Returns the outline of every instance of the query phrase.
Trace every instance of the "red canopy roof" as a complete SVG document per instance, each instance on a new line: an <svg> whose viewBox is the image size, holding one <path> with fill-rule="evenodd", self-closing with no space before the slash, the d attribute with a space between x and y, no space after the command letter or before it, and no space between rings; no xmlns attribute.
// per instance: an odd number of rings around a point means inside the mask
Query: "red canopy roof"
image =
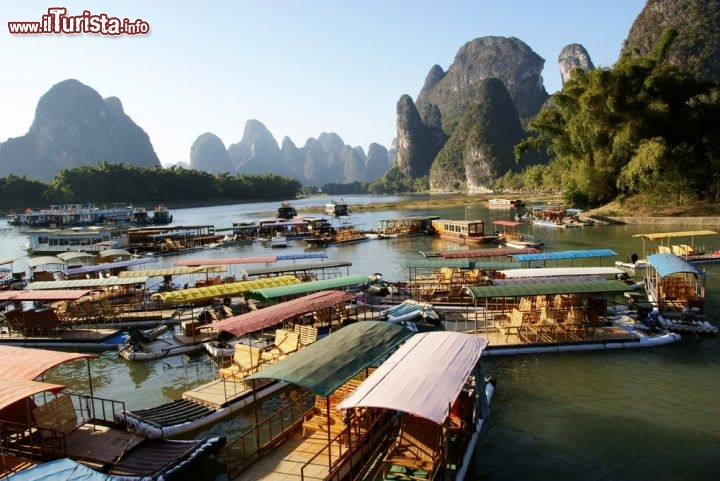
<svg viewBox="0 0 720 481"><path fill-rule="evenodd" d="M506 220L496 220L491 222L493 223L491 224L511 227L516 227L524 224L523 222Z"/></svg>
<svg viewBox="0 0 720 481"><path fill-rule="evenodd" d="M4 346L0 345L0 379L16 379L33 380L51 368L63 363L79 359L88 359L97 358L97 355L65 352L12 346Z"/></svg>
<svg viewBox="0 0 720 481"><path fill-rule="evenodd" d="M312 312L338 304L354 298L354 294L343 291L330 290L317 292L303 297L287 301L255 311L221 320L203 327L226 331L236 336L240 336L278 324L292 317Z"/></svg>
<svg viewBox="0 0 720 481"><path fill-rule="evenodd" d="M11 379L0 379L0 410L30 396L41 392L48 391L56 393L61 391L66 387L62 385L39 382L20 379L21 380Z"/></svg>

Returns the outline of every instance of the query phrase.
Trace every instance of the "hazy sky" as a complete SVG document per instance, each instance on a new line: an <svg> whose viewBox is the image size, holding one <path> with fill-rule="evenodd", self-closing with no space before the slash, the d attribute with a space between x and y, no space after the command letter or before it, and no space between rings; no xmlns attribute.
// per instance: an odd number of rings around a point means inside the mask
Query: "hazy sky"
<svg viewBox="0 0 720 481"><path fill-rule="evenodd" d="M335 132L348 144L366 149L373 141L388 147L396 134L396 103L403 93L416 98L432 65L437 64L447 71L458 50L471 39L486 36L518 37L546 61L542 76L549 94L561 89L557 59L561 49L572 42L584 45L596 66L610 66L616 61L623 42L645 2L636 0L469 0L465 1L385 0L248 0L207 2L166 1L64 1L41 2L31 0L3 4L2 12L0 99L0 142L25 134L31 125L38 99L56 83L72 77L96 90L102 97L117 96L122 102L126 113L147 132L163 165L189 160L190 146L201 133L213 132L228 146L241 140L246 120L257 119L265 125L279 143L287 135L299 146L323 132ZM10 35L6 22L41 21L51 7L67 7L67 15L82 15L85 9L94 15L143 20L151 28L148 35L105 36L97 34Z"/></svg>

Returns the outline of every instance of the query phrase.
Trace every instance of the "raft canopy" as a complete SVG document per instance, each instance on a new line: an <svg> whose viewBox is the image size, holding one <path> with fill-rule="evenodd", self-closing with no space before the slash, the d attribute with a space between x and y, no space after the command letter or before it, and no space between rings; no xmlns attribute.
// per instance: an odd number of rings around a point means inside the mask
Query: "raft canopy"
<svg viewBox="0 0 720 481"><path fill-rule="evenodd" d="M413 332L397 324L388 323L384 321L360 321L344 327L294 353L293 355L265 367L261 370L245 378L245 381L260 379L275 379L297 385L323 397L327 397L348 381L367 368L378 363L378 361L396 349L400 343L413 336Z"/></svg>
<svg viewBox="0 0 720 481"><path fill-rule="evenodd" d="M185 303L189 302L194 303L208 301L217 298L225 297L243 294L259 289L277 286L288 286L294 284L299 284L300 280L293 276L281 276L277 277L221 284L203 287L193 288L164 292L153 294L153 299L169 304Z"/></svg>
<svg viewBox="0 0 720 481"><path fill-rule="evenodd" d="M47 290L20 290L0 291L0 301L15 301L19 302L26 301L48 302L63 301L75 301L89 294L91 291L87 289L49 289Z"/></svg>
<svg viewBox="0 0 720 481"><path fill-rule="evenodd" d="M30 283L25 289L34 291L43 290L81 289L85 288L89 289L103 287L110 287L140 284L145 284L148 278L146 277L128 277L124 278L110 277L111 278L88 279L63 280L49 281L38 281Z"/></svg>
<svg viewBox="0 0 720 481"><path fill-rule="evenodd" d="M655 269L659 276L662 278L675 274L684 273L689 273L706 278L710 277L703 271L700 271L694 266L681 257L674 254L661 253L657 254L648 255L647 260L651 267Z"/></svg>
<svg viewBox="0 0 720 481"><path fill-rule="evenodd" d="M613 275L626 273L623 270L615 267L560 267L558 268L530 268L516 269L505 271L499 271L507 278L545 277L551 278L555 276L572 276L595 275Z"/></svg>
<svg viewBox="0 0 720 481"><path fill-rule="evenodd" d="M324 290L339 289L367 284L369 281L367 276L357 275L348 276L307 282L299 282L295 284L276 287L270 287L253 289L250 293L250 297L257 300L265 301L285 297L295 296Z"/></svg>
<svg viewBox="0 0 720 481"><path fill-rule="evenodd" d="M440 269L444 268L473 270L474 269L497 270L519 268L521 264L514 262L507 261L489 262L483 262L455 259L434 260L430 259L419 259L417 260L411 260L406 262L406 268L411 269Z"/></svg>
<svg viewBox="0 0 720 481"><path fill-rule="evenodd" d="M0 378L0 411L9 406L17 402L39 393L48 391L56 394L63 390L65 386L57 384L48 383L22 379L4 379Z"/></svg>
<svg viewBox="0 0 720 481"><path fill-rule="evenodd" d="M354 392L339 404L339 409L366 408L379 408L406 413L426 419L440 426L449 415L449 409L462 390L488 344L487 340L474 335L456 332L427 332L414 335L376 369ZM483 384L476 379L478 386Z"/></svg>
<svg viewBox="0 0 720 481"><path fill-rule="evenodd" d="M670 232L658 233L636 234L632 236L634 237L641 238L651 240L662 240L667 238L684 237L706 236L709 235L718 235L718 232L710 230L697 230L695 231L682 231Z"/></svg>
<svg viewBox="0 0 720 481"><path fill-rule="evenodd" d="M628 291L633 288L627 284L618 280L610 280L572 283L562 282L552 282L551 280L546 283L524 284L518 284L495 286L479 286L465 287L465 291L474 298L515 297L542 295L571 294L581 294L620 293Z"/></svg>
<svg viewBox="0 0 720 481"><path fill-rule="evenodd" d="M328 261L296 264L288 265L252 268L248 268L244 270L245 274L249 276L255 276L288 273L294 273L319 270L328 270L352 266L352 262L346 261L332 261Z"/></svg>
<svg viewBox="0 0 720 481"><path fill-rule="evenodd" d="M55 366L79 359L94 359L99 356L92 354L86 354L31 348L0 345L0 379L33 380Z"/></svg>
<svg viewBox="0 0 720 481"><path fill-rule="evenodd" d="M220 320L199 328L202 329L215 329L228 332L237 337L250 333L259 331L279 324L287 320L336 305L353 299L355 295L342 291L330 291L319 292L277 304L258 310Z"/></svg>
<svg viewBox="0 0 720 481"><path fill-rule="evenodd" d="M159 277L195 274L220 273L228 271L225 265L211 265L207 266L190 267L182 266L166 268L122 271L118 273L118 277L122 278L140 276L155 277Z"/></svg>
<svg viewBox="0 0 720 481"><path fill-rule="evenodd" d="M602 257L614 257L618 255L616 252L610 249L591 249L589 250L577 250L550 252L523 254L510 254L514 259L519 262L544 261L547 260L568 260Z"/></svg>
<svg viewBox="0 0 720 481"><path fill-rule="evenodd" d="M97 264L93 265L67 269L61 271L66 275L70 275L87 274L101 271L126 268L132 266L145 264L155 262L157 262L157 259L153 257L142 257L144 258L131 259L113 262Z"/></svg>

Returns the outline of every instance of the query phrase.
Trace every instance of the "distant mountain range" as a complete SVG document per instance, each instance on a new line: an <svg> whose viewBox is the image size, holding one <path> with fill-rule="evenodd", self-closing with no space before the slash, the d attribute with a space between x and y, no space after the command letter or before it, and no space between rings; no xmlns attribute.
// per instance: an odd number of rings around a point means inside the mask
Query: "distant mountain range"
<svg viewBox="0 0 720 481"><path fill-rule="evenodd" d="M321 186L328 183L340 183L365 182L382 176L388 170L395 155L385 147L376 143L371 144L366 155L362 148L346 145L336 133L321 133L317 139L309 138L303 147L297 147L288 136L283 139L281 148L265 126L259 120L250 120L246 122L242 138L239 142L232 144L226 149L222 140L212 133L206 133L199 136L191 147L190 164L191 168L212 173L275 173L295 177L304 184Z"/></svg>
<svg viewBox="0 0 720 481"><path fill-rule="evenodd" d="M524 128L550 97L543 85L541 74L545 61L518 38L489 36L472 40L461 46L447 72L438 65L432 66L416 99L403 94L397 102L397 137L390 149L373 142L367 149L346 145L336 133L323 133L299 146L286 136L280 144L259 120L247 120L241 140L226 147L221 139L209 132L199 136L192 145L187 166L212 173L273 173L295 177L303 184L320 186L330 183L366 182L382 176L393 164L409 178L428 176L432 190L488 191L491 182L509 171L518 171L529 165L549 161L539 153L516 163L512 147L528 135ZM55 85L39 100L34 121L26 135L0 143L0 176L12 174L48 181L62 169L83 165L96 165L99 161L120 162L145 167L162 167L148 136L123 110L120 100L112 97L103 100L96 91L76 80L65 80ZM634 23L620 55L648 55L668 27L676 30L677 37L668 56L670 62L705 79L720 79L720 0L649 0ZM581 44L569 44L559 53L558 64L564 83L576 68L588 70L594 68L590 55Z"/></svg>

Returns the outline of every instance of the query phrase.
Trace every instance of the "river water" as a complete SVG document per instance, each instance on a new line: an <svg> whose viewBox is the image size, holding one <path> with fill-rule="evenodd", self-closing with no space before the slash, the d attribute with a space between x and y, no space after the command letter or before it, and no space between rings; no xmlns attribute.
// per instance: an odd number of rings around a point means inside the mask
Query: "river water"
<svg viewBox="0 0 720 481"><path fill-rule="evenodd" d="M680 343L658 348L600 352L529 355L485 359L484 370L499 381L492 404L493 413L478 446L469 476L469 480L592 480L717 481L720 477L720 341L717 336L699 339L687 334ZM114 352L103 352L91 365L96 396L125 401L129 409L147 408L179 398L186 389L215 377L215 364L202 353L148 362L125 362ZM406 260L422 258L419 252L453 249L459 246L435 238L417 237L392 240L374 240L360 244L326 248L328 259L352 261L351 274L366 275L380 271L387 280L407 279ZM530 226L526 229L544 241L546 250L609 248L618 253L617 258L587 260L573 265L610 265L632 253L642 254L643 245L633 234L674 229L665 227L627 225L566 229L552 229ZM174 210L174 225L214 225L218 228L229 227L233 221L271 217L279 203L256 203ZM470 202L463 207L386 211L370 209L353 215L370 230L379 219L410 215L438 215L444 218L493 220L511 218L510 210L488 209L484 203ZM17 257L13 270L26 270L22 233L0 221L0 257ZM720 324L720 264L703 266L710 277L708 283L707 315L716 325ZM278 251L254 244L193 253L182 258L230 257L274 254ZM49 379L66 384L73 391L86 392L84 363L54 369ZM251 424L253 415L248 411L190 436L224 434L232 438ZM393 201L411 205L417 197L344 196L343 200L351 205ZM207 464L196 480L224 480L220 461ZM315 197L294 201L297 208L324 206L326 197ZM302 241L295 241L281 254L307 251ZM706 248L720 249L720 235L705 240ZM171 266L179 257L164 257L152 267ZM277 401L269 398L262 405L269 412ZM678 230L692 230L694 226L685 226Z"/></svg>

